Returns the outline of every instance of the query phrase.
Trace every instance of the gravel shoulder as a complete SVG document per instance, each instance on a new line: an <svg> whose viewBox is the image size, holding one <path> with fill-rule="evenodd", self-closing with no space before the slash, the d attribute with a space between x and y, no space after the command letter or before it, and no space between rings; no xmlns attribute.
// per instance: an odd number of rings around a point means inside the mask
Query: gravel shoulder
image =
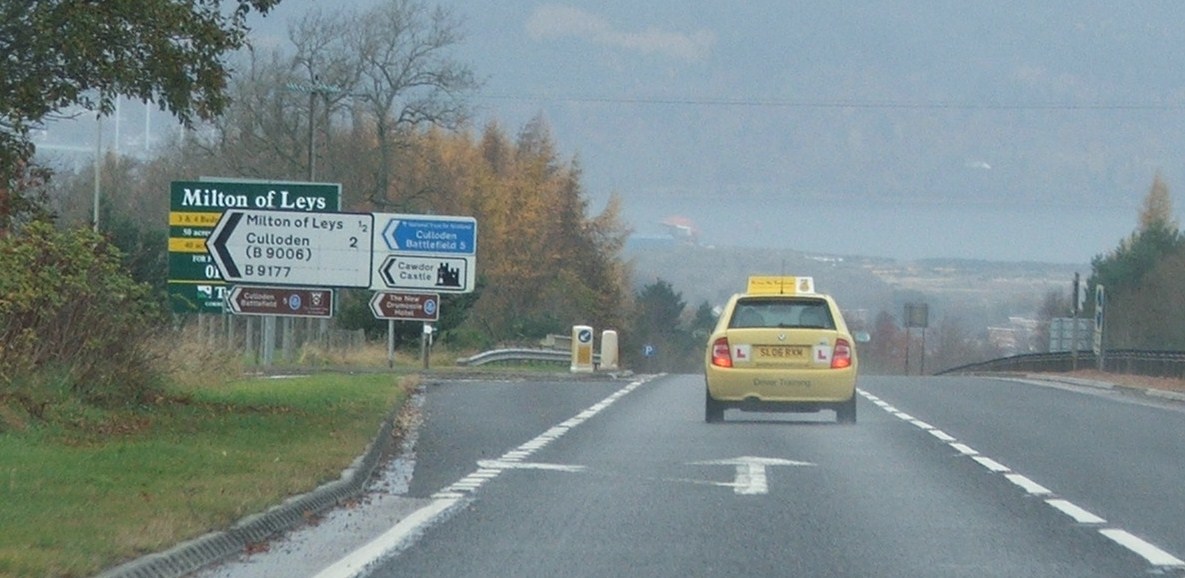
<svg viewBox="0 0 1185 578"><path fill-rule="evenodd" d="M406 496L415 465L415 444L421 418L419 409L423 402L423 393L418 391L408 403L413 407L401 415L399 429L402 433L400 443L381 466L363 492L356 498L319 516L307 518L305 523L267 542L259 544L229 560L191 574L190 578L262 578L312 576L367 544L416 511L431 503L431 499L417 499Z"/></svg>

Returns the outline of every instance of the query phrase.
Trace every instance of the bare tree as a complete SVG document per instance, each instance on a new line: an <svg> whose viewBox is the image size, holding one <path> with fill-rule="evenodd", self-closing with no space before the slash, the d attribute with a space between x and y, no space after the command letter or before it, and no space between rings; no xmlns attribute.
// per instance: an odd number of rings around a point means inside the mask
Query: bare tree
<svg viewBox="0 0 1185 578"><path fill-rule="evenodd" d="M358 104L354 111L366 120L378 151L366 197L370 204L379 208L389 207L398 202L394 170L397 155L408 148L408 135L424 125L455 127L467 119L469 109L464 97L479 85L469 68L447 56L448 50L462 40L459 24L444 8L430 8L418 0L391 0L361 15L354 23L350 37L360 65L358 82L351 91Z"/></svg>
<svg viewBox="0 0 1185 578"><path fill-rule="evenodd" d="M408 163L415 135L425 127L457 128L468 118L467 94L479 85L470 69L447 54L462 39L458 22L443 8L430 8L420 0L389 0L363 12L344 10L310 12L288 29L293 49L265 53L248 52L244 74L234 81L232 109L215 123L214 137L207 139L211 155L224 157L230 174L266 178L334 180L353 193L353 208L391 208L417 194L416 186L399 182L401 163Z"/></svg>
<svg viewBox="0 0 1185 578"><path fill-rule="evenodd" d="M965 328L962 321L957 317L944 315L938 328L933 350L933 367L939 371L975 362L981 360L972 337Z"/></svg>

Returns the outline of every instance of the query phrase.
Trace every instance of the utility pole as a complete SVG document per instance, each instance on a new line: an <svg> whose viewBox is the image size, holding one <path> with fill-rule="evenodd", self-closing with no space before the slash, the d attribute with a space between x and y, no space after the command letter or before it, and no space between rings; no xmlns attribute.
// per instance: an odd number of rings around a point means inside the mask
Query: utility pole
<svg viewBox="0 0 1185 578"><path fill-rule="evenodd" d="M315 129L316 97L319 95L326 99L331 94L336 94L344 92L341 88L321 83L319 79L319 75L313 74L310 83L306 85L301 85L293 83L287 85L287 89L299 92L307 92L309 96L309 109L307 143L307 181L311 183L316 180L315 143ZM318 336L319 341L323 342L327 340L329 319L322 318L317 321L319 325ZM291 318L285 318L286 331L290 331ZM342 210L339 205L338 210Z"/></svg>
<svg viewBox="0 0 1185 578"><path fill-rule="evenodd" d="M1080 306L1079 292L1080 282L1080 277L1079 273L1075 273L1072 288L1072 314L1071 345L1072 371L1076 371L1078 367L1079 334L1078 321Z"/></svg>

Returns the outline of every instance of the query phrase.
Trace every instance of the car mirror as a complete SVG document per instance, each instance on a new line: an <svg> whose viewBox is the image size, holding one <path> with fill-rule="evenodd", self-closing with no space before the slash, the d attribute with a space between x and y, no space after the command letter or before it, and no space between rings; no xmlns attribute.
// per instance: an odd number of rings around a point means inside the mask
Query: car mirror
<svg viewBox="0 0 1185 578"><path fill-rule="evenodd" d="M871 336L868 332L864 331L858 331L853 334L853 337L857 343L867 343L871 341Z"/></svg>

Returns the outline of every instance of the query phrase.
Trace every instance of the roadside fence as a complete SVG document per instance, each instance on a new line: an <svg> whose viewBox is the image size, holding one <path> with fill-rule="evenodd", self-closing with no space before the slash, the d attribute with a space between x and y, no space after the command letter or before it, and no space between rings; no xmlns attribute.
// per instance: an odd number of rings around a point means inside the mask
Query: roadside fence
<svg viewBox="0 0 1185 578"><path fill-rule="evenodd" d="M1124 350L1105 351L1103 371L1115 373L1158 377L1185 378L1185 351ZM936 375L964 374L982 372L1068 372L1075 369L1072 352L1049 353L1024 354L961 366L941 371ZM1097 357L1090 351L1079 351L1077 357L1077 369L1089 369L1098 367Z"/></svg>

